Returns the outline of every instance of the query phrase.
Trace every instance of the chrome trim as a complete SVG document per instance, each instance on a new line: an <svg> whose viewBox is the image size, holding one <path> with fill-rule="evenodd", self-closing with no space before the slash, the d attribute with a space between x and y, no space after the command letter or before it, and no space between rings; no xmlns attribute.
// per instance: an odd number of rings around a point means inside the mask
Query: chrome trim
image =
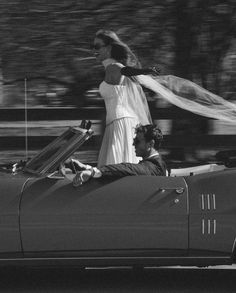
<svg viewBox="0 0 236 293"><path fill-rule="evenodd" d="M171 188L167 187L160 187L156 190L160 191L159 190L162 192L165 192L167 190L175 190L177 194L182 194L184 192L184 188L182 187L169 187Z"/></svg>
<svg viewBox="0 0 236 293"><path fill-rule="evenodd" d="M201 194L201 209L204 210L205 209L204 196L205 195Z"/></svg>
<svg viewBox="0 0 236 293"><path fill-rule="evenodd" d="M201 200L200 206L201 204L201 210L208 210L208 211L212 210L216 210L216 196L213 192L213 194L200 194L199 196L201 197L200 202Z"/></svg>
<svg viewBox="0 0 236 293"><path fill-rule="evenodd" d="M58 257L38 258L32 258L34 257L27 258L29 257L23 258L7 258L9 259L0 258L0 262L3 261L28 261L47 260L87 260L106 259L231 259L231 257L219 256L209 257L205 256L203 257L199 256L193 257L177 257L173 256L169 257L146 256L136 256L138 257L132 256L121 256L115 257L117 256L113 256L109 257L60 257L62 258Z"/></svg>
<svg viewBox="0 0 236 293"><path fill-rule="evenodd" d="M185 184L186 196L187 210L187 215L189 215L189 209L190 211L189 202L189 192L188 185L184 177L183 180Z"/></svg>
<svg viewBox="0 0 236 293"><path fill-rule="evenodd" d="M206 227L205 223L205 219L202 219L202 224L201 222L202 229L202 233L203 235L206 234L211 235L209 234L214 234L215 236L216 232L216 230L217 228L216 229L217 224L216 219L210 220L212 219L208 219L206 220L207 222L207 231L205 234L205 229ZM236 240L235 238L235 244L233 245L236 245Z"/></svg>
<svg viewBox="0 0 236 293"><path fill-rule="evenodd" d="M177 197L174 201L175 204L179 203L179 199Z"/></svg>
<svg viewBox="0 0 236 293"><path fill-rule="evenodd" d="M216 232L216 219L214 219L213 222L213 233L215 236Z"/></svg>
<svg viewBox="0 0 236 293"><path fill-rule="evenodd" d="M208 234L211 234L211 221L212 220L208 219Z"/></svg>
<svg viewBox="0 0 236 293"><path fill-rule="evenodd" d="M210 202L210 194L207 194L207 208L209 211L211 207Z"/></svg>
<svg viewBox="0 0 236 293"><path fill-rule="evenodd" d="M177 194L181 194L184 193L184 188L182 187L178 188L175 189L177 190L175 190Z"/></svg>
<svg viewBox="0 0 236 293"><path fill-rule="evenodd" d="M206 220L202 219L202 233L204 236L205 232L205 221Z"/></svg>
<svg viewBox="0 0 236 293"><path fill-rule="evenodd" d="M215 194L212 194L213 204L213 210L216 210L216 198Z"/></svg>

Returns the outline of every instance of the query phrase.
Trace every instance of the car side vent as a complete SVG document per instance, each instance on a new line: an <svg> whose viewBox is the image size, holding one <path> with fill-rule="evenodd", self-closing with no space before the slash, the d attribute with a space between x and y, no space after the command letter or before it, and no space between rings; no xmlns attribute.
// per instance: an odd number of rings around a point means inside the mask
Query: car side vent
<svg viewBox="0 0 236 293"><path fill-rule="evenodd" d="M202 224L201 222L202 230L202 234L205 235L213 235L211 234L215 235L216 233L216 219L202 219Z"/></svg>
<svg viewBox="0 0 236 293"><path fill-rule="evenodd" d="M200 206L201 210L209 211L212 210L216 210L216 196L213 192L213 194L208 193L210 194L201 194L200 197Z"/></svg>

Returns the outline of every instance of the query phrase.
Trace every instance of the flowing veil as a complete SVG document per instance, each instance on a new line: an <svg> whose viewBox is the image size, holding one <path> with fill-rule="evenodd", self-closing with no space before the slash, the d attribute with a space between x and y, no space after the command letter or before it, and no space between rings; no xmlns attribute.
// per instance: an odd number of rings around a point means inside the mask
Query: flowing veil
<svg viewBox="0 0 236 293"><path fill-rule="evenodd" d="M125 77L123 84L126 86L123 88L126 94L122 97L127 99L125 104L127 109L129 113L134 113L134 116L137 117L139 122L144 125L147 124L151 124L152 120L149 109L146 96L141 86L138 82L134 82L134 81L127 77Z"/></svg>
<svg viewBox="0 0 236 293"><path fill-rule="evenodd" d="M226 100L219 96L214 94L207 90L188 80L174 76L170 75L162 76L140 75L136 77L138 82L145 87L153 91L158 94L157 98L161 97L170 103L176 106L202 116L216 119L231 123L236 123L236 105Z"/></svg>

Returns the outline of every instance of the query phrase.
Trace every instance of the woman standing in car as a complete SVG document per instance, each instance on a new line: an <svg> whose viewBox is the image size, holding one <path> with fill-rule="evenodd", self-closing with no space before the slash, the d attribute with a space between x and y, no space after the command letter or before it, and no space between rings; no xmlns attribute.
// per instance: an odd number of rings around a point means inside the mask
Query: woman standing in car
<svg viewBox="0 0 236 293"><path fill-rule="evenodd" d="M151 119L146 98L141 86L135 79L135 75L144 74L156 73L155 69L141 69L137 58L127 45L121 41L113 31L99 30L96 34L93 46L94 50L94 54L98 60L102 63L105 68L105 76L104 80L100 85L99 90L101 95L104 99L106 108L106 126L101 148L99 153L98 162L98 166L120 163L124 162L137 163L138 159L135 154L134 148L132 144L136 125L140 123L145 125L151 123Z"/></svg>

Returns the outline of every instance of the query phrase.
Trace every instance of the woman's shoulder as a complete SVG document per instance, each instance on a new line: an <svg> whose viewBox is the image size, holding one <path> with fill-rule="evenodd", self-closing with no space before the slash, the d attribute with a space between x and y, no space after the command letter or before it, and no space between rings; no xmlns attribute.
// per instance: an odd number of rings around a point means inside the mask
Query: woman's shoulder
<svg viewBox="0 0 236 293"><path fill-rule="evenodd" d="M109 64L106 68L106 70L112 70L110 71L115 70L113 71L118 70L119 70L124 67L125 67L122 63L118 62L116 62Z"/></svg>
<svg viewBox="0 0 236 293"><path fill-rule="evenodd" d="M117 62L117 63L110 64L110 65L106 67L106 72L105 81L112 84L120 84L121 82L122 77L121 70L124 66L123 64Z"/></svg>

